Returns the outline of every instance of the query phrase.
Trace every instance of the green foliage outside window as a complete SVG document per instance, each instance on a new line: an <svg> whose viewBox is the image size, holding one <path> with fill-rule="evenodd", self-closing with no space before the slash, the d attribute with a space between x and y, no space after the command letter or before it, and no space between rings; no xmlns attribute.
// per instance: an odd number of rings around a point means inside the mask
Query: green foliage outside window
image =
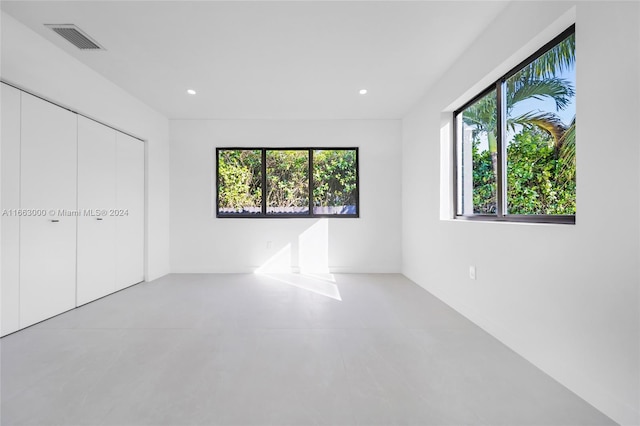
<svg viewBox="0 0 640 426"><path fill-rule="evenodd" d="M357 151L353 149L340 149L326 150L318 149L313 151L313 194L314 214L356 214L357 194ZM309 212L310 202L309 186L310 182L309 170L310 162L309 149L266 149L266 191L267 213L286 214L304 214ZM218 203L219 211L225 214L244 213L260 214L262 210L262 149L249 150L221 149L218 153ZM338 207L338 209L330 210L325 208Z"/></svg>
<svg viewBox="0 0 640 426"><path fill-rule="evenodd" d="M575 162L569 161L558 155L548 135L539 130L531 129L515 135L513 141L507 146L507 194L509 214L573 215L576 211L576 199ZM491 153L487 150L478 152L478 142L474 142L474 152L473 175L474 189L473 198L474 208L485 213L495 213L495 205L489 201L495 199L495 184Z"/></svg>
<svg viewBox="0 0 640 426"><path fill-rule="evenodd" d="M567 109L575 99L575 89L572 82L563 76L569 73L575 73L575 35L571 34L546 52L514 74L503 83L506 103L504 124L509 135L509 139L502 142L506 145L506 194L507 214L530 215L576 215L575 114L569 124L562 121L558 113ZM464 110L462 116L463 124L472 132L473 214L496 214L497 140L497 98L494 90ZM554 108L539 101L550 101ZM463 166L462 174L470 167Z"/></svg>
<svg viewBox="0 0 640 426"><path fill-rule="evenodd" d="M308 169L309 161L308 150L268 150L266 155L267 161L267 207L304 207L309 205Z"/></svg>
<svg viewBox="0 0 640 426"><path fill-rule="evenodd" d="M575 162L566 163L566 159L559 155L548 135L539 130L532 129L515 135L514 140L507 148L508 165L507 180L507 197L510 214L574 215L576 211L576 199Z"/></svg>
<svg viewBox="0 0 640 426"><path fill-rule="evenodd" d="M474 213L485 214L496 214L496 189L497 191L494 165L494 157L489 150L484 150L480 151L478 147L480 143L478 139L473 140L473 205Z"/></svg>
<svg viewBox="0 0 640 426"><path fill-rule="evenodd" d="M313 178L314 180L314 191L313 189L314 203L317 206L344 206L355 205L357 196L356 157L356 150L318 150L314 152Z"/></svg>
<svg viewBox="0 0 640 426"><path fill-rule="evenodd" d="M261 165L262 159L260 150L219 150L218 175L219 207L222 209L229 209L240 212L248 208L260 208L262 199L261 178Z"/></svg>

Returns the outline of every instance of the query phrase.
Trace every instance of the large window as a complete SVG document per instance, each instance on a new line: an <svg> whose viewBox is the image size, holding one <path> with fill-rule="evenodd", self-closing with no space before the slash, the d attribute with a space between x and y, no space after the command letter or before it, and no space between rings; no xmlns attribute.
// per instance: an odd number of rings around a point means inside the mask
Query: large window
<svg viewBox="0 0 640 426"><path fill-rule="evenodd" d="M216 153L216 183L217 217L355 217L359 217L358 174L358 148L308 148L302 149L280 148L217 148Z"/></svg>
<svg viewBox="0 0 640 426"><path fill-rule="evenodd" d="M572 26L529 58L455 112L455 199L456 217L472 219L564 223L575 223L576 206L575 113L575 30Z"/></svg>

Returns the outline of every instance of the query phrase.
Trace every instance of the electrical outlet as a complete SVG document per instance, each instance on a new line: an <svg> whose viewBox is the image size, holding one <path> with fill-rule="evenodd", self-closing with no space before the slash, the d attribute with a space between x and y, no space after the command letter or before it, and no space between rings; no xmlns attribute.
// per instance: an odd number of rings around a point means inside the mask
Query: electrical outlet
<svg viewBox="0 0 640 426"><path fill-rule="evenodd" d="M472 265L472 266L469 267L469 278L473 280L476 280L476 267Z"/></svg>

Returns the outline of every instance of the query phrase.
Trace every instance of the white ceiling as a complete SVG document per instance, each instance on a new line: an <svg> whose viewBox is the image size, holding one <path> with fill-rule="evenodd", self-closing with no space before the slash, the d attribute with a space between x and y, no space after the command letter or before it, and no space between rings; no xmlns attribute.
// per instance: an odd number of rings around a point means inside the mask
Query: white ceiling
<svg viewBox="0 0 640 426"><path fill-rule="evenodd" d="M284 2L202 1L1 1L2 9L76 58L168 117L174 119L227 118L235 119L254 118L348 119L353 118L401 118L509 2L503 1L355 1L288 1ZM43 25L74 23L108 50L100 52L80 51ZM185 94L190 87L198 92L195 97ZM358 94L362 87L370 92L364 96Z"/></svg>

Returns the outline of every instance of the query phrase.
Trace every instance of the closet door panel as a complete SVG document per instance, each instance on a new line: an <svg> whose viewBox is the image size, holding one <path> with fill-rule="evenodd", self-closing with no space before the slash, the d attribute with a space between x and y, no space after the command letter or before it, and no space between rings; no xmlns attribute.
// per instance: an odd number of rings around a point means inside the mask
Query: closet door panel
<svg viewBox="0 0 640 426"><path fill-rule="evenodd" d="M76 229L75 218L61 218L59 222L55 223L48 219L29 217L22 217L21 221L20 280L20 327L23 328L76 307L75 269Z"/></svg>
<svg viewBox="0 0 640 426"><path fill-rule="evenodd" d="M20 328L24 327L73 308L76 301L76 216L77 136L77 116L73 113L23 92L21 116L21 209L49 212L44 216L21 216L20 221Z"/></svg>
<svg viewBox="0 0 640 426"><path fill-rule="evenodd" d="M116 235L117 241L116 246L117 258L116 275L116 288L120 289L135 284L144 280L144 143L136 139L118 132L117 137L117 209L127 214L117 217L116 228Z"/></svg>
<svg viewBox="0 0 640 426"><path fill-rule="evenodd" d="M14 214L20 207L20 122L21 94L19 90L2 83L0 87L1 115L0 119L1 123L0 149L1 169L0 190L2 215L1 220L1 258L0 273L1 291L0 295L1 307L1 325L0 336L19 330L19 217Z"/></svg>
<svg viewBox="0 0 640 426"><path fill-rule="evenodd" d="M77 304L81 305L111 293L115 291L116 218L111 214L116 206L116 133L113 129L81 116L78 119L78 208L81 213L78 219L77 276Z"/></svg>

